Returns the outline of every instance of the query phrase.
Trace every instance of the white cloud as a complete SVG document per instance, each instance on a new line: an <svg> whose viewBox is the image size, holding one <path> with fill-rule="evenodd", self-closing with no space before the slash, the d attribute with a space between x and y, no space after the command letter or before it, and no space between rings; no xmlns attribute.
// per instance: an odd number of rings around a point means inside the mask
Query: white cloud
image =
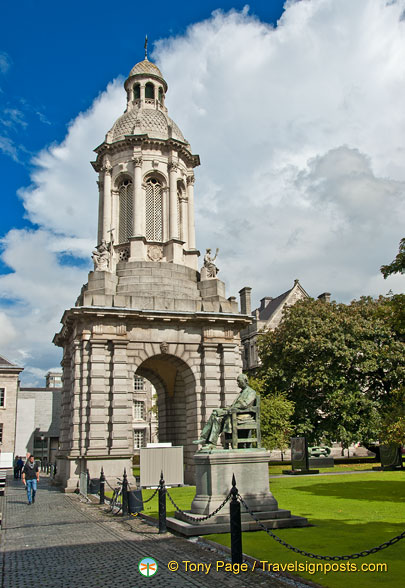
<svg viewBox="0 0 405 588"><path fill-rule="evenodd" d="M304 0L289 3L276 29L244 12L216 13L209 19L189 27L184 35L159 42L154 55L169 84L168 110L201 157L202 167L196 170L196 226L199 249L220 247L220 277L228 283L228 295L235 294L244 285L253 286L254 301L265 295L277 295L292 285L297 276L312 296L329 290L334 298L345 301L364 295L404 290L404 276L383 280L378 267L394 258L404 225L405 166L405 114L402 103L405 90L403 71L405 44L404 0L388 3L382 0ZM13 357L26 357L31 377L57 363L58 352L50 343L64 309L73 305L87 274L86 268L60 264L63 251L88 260L95 241L97 216L97 178L88 161L94 158L92 151L124 109L125 94L120 81L114 81L87 112L79 115L71 124L65 140L38 154L30 186L19 191L29 219L40 227L35 231L9 232L3 243L3 258L15 273L0 276L0 295L17 301L16 305L4 310L16 338L1 349Z"/></svg>
<svg viewBox="0 0 405 588"><path fill-rule="evenodd" d="M12 61L9 55L5 52L1 51L0 54L0 73L5 74L9 69L11 67Z"/></svg>
<svg viewBox="0 0 405 588"><path fill-rule="evenodd" d="M254 300L265 295L276 295L291 286L293 279L299 276L305 288L314 295L329 289L337 299L346 300L365 294L385 293L389 288L404 290L404 277L385 281L377 270L395 256L404 225L405 170L403 164L405 152L405 117L401 101L404 94L403 59L405 52L405 22L400 20L404 2L329 0L307 0L289 4L275 29L244 13L215 13L213 18L190 27L184 37L160 41L155 52L160 67L169 81L168 106L171 114L201 157L202 165L196 186L198 243L200 248L220 246L221 277L226 279L233 294L245 283L254 287Z"/></svg>
<svg viewBox="0 0 405 588"><path fill-rule="evenodd" d="M18 154L17 149L13 141L9 138L5 136L0 136L0 151L9 156L15 161L18 161Z"/></svg>

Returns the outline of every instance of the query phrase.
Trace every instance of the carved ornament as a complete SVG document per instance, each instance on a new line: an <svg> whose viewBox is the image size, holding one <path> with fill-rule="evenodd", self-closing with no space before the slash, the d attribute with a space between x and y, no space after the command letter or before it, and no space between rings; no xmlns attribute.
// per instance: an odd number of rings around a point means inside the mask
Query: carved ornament
<svg viewBox="0 0 405 588"><path fill-rule="evenodd" d="M156 262L161 261L163 258L163 247L158 245L149 245L147 251L147 255L150 260Z"/></svg>
<svg viewBox="0 0 405 588"><path fill-rule="evenodd" d="M164 354L168 353L168 350L169 346L167 342L163 342L161 343L160 344L160 349L162 354Z"/></svg>

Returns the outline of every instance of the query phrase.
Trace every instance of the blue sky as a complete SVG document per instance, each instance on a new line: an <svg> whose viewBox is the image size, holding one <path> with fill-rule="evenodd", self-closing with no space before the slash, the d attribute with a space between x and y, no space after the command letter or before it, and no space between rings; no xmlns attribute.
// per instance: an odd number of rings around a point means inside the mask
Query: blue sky
<svg viewBox="0 0 405 588"><path fill-rule="evenodd" d="M24 1L2 5L0 60L0 172L2 180L2 213L0 217L0 352L24 367L23 382L41 384L46 370L58 367L61 352L51 344L64 309L73 305L91 267L90 253L96 242L97 178L89 163L94 157L93 151L126 106L122 83L134 64L143 59L144 36L148 33L151 58L157 62L169 86L166 103L170 113L202 160L196 171L196 228L198 249L220 247L219 264L229 297L246 285L252 286L254 308L262 296L277 296L292 286L296 277L312 297L329 290L337 301L404 290L405 276L395 276L384 282L378 268L395 257L405 222L405 110L405 0L312 0L252 2L248 8L242 2L150 3L91 1L65 3Z"/></svg>
<svg viewBox="0 0 405 588"><path fill-rule="evenodd" d="M151 51L155 40L183 34L189 25L209 17L213 10L243 9L245 2L167 2L157 1L150 3L123 1L115 6L106 0L62 3L47 1L22 0L18 2L7 2L2 5L1 43L0 52L3 56L0 78L0 102L3 113L1 117L0 135L8 140L9 154L0 154L0 173L3 180L3 212L0 218L0 236L13 227L20 228L28 224L21 201L17 198L17 189L29 183L30 160L43 146L62 140L66 133L67 124L81 111L88 109L99 92L105 89L107 83L119 75L126 75L134 63L142 59L145 34L148 34ZM276 22L283 10L283 2L272 0L252 3L251 11L267 22Z"/></svg>

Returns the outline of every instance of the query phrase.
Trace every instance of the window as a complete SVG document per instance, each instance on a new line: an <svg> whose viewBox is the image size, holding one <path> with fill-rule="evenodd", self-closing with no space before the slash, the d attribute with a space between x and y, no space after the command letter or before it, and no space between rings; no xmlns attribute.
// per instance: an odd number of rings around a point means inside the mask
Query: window
<svg viewBox="0 0 405 588"><path fill-rule="evenodd" d="M134 420L144 420L145 408L145 403L142 401L135 400L133 406Z"/></svg>
<svg viewBox="0 0 405 588"><path fill-rule="evenodd" d="M0 407L5 407L5 388L0 388Z"/></svg>
<svg viewBox="0 0 405 588"><path fill-rule="evenodd" d="M120 183L119 190L119 243L126 243L133 234L133 185L131 179L125 179Z"/></svg>
<svg viewBox="0 0 405 588"><path fill-rule="evenodd" d="M149 178L146 183L146 239L150 241L163 241L163 208L162 187L160 182L155 178Z"/></svg>
<svg viewBox="0 0 405 588"><path fill-rule="evenodd" d="M3 441L3 425L4 424L0 423L0 443L4 442Z"/></svg>
<svg viewBox="0 0 405 588"><path fill-rule="evenodd" d="M142 376L135 375L134 378L134 390L137 391L143 391L145 388L144 384L145 384L144 378L140 377Z"/></svg>
<svg viewBox="0 0 405 588"><path fill-rule="evenodd" d="M145 98L148 99L154 99L155 97L155 89L153 84L149 82L145 85Z"/></svg>
<svg viewBox="0 0 405 588"><path fill-rule="evenodd" d="M133 99L135 100L140 99L140 85L139 83L135 83L133 87Z"/></svg>
<svg viewBox="0 0 405 588"><path fill-rule="evenodd" d="M158 92L159 97L159 101L162 105L163 103L163 91L162 87L159 87L159 94Z"/></svg>
<svg viewBox="0 0 405 588"><path fill-rule="evenodd" d="M145 445L144 438L145 440L144 430L134 430L134 449L139 449L139 448L144 446Z"/></svg>

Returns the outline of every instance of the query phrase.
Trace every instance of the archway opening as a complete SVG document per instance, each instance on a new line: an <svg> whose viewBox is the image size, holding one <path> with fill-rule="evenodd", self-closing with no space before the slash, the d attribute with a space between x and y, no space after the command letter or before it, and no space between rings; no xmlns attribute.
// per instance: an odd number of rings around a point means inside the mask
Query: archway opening
<svg viewBox="0 0 405 588"><path fill-rule="evenodd" d="M183 446L185 469L185 480L191 480L193 462L192 457L195 452L195 447L191 442L198 437L197 424L197 404L195 378L191 369L184 361L177 357L166 353L162 353L146 359L138 368L135 375L145 378L151 383L156 391L157 403L157 416L158 426L157 435L160 442L171 442L173 446Z"/></svg>

